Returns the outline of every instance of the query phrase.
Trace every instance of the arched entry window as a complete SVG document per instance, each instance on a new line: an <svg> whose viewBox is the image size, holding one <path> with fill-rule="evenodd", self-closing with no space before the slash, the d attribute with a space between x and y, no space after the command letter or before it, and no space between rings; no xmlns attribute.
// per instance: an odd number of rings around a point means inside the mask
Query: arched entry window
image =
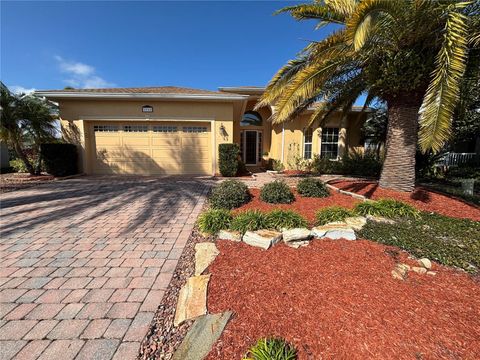
<svg viewBox="0 0 480 360"><path fill-rule="evenodd" d="M254 111L246 111L243 116L242 120L240 124L242 126L262 126L262 118L260 114L258 112Z"/></svg>

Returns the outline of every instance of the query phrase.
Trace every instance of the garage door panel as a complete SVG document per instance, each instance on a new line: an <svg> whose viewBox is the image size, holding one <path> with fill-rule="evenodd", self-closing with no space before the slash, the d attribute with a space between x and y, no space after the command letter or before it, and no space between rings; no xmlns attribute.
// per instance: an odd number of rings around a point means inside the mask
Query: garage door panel
<svg viewBox="0 0 480 360"><path fill-rule="evenodd" d="M148 127L148 131L137 131L93 132L93 142L95 151L93 155L94 159L93 172L97 174L167 175L186 174L212 174L212 156L210 127L209 123L199 123L202 129L207 128L208 132L187 132L181 131L185 123L180 122L174 123L150 122L142 125ZM120 130L136 123L118 123L114 123ZM171 131L172 127L178 129L178 131ZM161 132L167 129L171 132ZM130 129L137 128L133 125Z"/></svg>

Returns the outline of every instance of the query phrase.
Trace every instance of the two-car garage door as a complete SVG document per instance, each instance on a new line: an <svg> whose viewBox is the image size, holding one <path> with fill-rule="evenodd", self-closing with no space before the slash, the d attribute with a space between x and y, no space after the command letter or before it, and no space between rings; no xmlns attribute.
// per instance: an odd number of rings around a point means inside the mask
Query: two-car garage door
<svg viewBox="0 0 480 360"><path fill-rule="evenodd" d="M201 174L208 175L212 174L212 159L210 123L192 122L109 122L92 123L91 130L94 152L93 167L92 172L96 174L117 174L148 175Z"/></svg>

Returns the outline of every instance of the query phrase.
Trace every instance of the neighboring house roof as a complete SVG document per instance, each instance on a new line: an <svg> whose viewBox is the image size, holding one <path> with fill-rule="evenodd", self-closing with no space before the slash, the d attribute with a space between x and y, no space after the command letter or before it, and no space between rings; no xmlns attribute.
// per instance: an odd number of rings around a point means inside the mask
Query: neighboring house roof
<svg viewBox="0 0 480 360"><path fill-rule="evenodd" d="M52 90L37 90L35 94L51 98L90 98L94 97L101 98L157 98L180 99L204 99L243 100L248 97L245 95L200 89L171 86L164 86L162 87L146 87L124 88L111 88L89 89L74 89Z"/></svg>

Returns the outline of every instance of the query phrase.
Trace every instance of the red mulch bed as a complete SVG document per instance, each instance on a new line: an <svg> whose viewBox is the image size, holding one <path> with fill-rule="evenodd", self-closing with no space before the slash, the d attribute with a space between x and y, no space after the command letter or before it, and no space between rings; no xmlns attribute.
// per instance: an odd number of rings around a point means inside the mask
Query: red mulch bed
<svg viewBox="0 0 480 360"><path fill-rule="evenodd" d="M279 336L294 344L299 352L299 359L480 359L480 285L467 274L434 264L437 276L421 275L411 272L405 281L395 280L390 273L397 260L413 264L404 251L394 255L394 248L367 241L319 240L304 248L293 249L281 244L267 251L240 243L218 241L217 245L221 253L210 267L211 277L208 294L208 309L211 314L231 309L235 314L207 359L241 359L249 347L262 337Z"/></svg>
<svg viewBox="0 0 480 360"><path fill-rule="evenodd" d="M305 217L310 224L313 224L315 220L315 213L321 208L332 206L339 206L351 208L360 200L355 199L350 196L331 191L331 195L325 198L309 198L300 196L293 188L292 190L295 195L295 201L290 204L272 204L266 203L260 200L260 189L249 189L252 196L252 200L234 211L237 212L241 212L247 210L258 210L266 212L276 209L292 210L298 212Z"/></svg>
<svg viewBox="0 0 480 360"><path fill-rule="evenodd" d="M379 188L377 182L367 181L334 181L329 183L340 189L360 194L372 199L387 198L393 198L410 204L423 211L434 212L451 217L473 219L471 220L480 221L480 208L457 199L431 191L422 187L417 187L414 192L409 193Z"/></svg>

